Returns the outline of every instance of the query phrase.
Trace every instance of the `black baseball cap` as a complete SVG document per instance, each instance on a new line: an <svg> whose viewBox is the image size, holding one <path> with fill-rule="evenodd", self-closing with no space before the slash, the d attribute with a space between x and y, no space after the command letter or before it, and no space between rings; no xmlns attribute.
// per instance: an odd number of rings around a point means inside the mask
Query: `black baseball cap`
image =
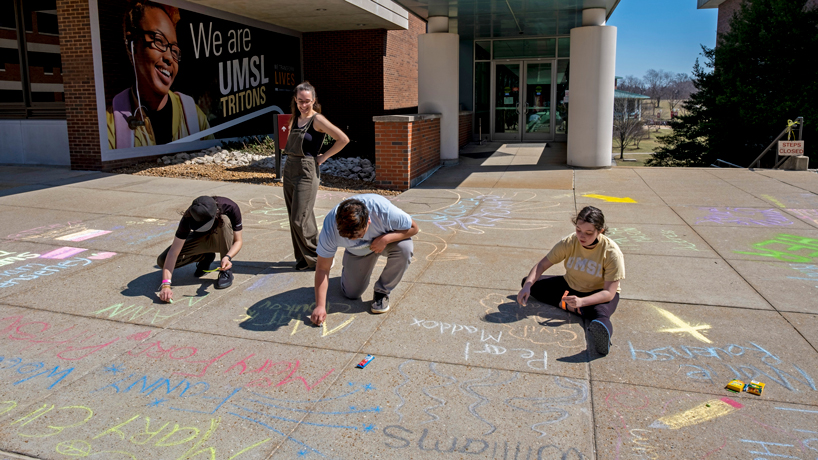
<svg viewBox="0 0 818 460"><path fill-rule="evenodd" d="M193 201L189 209L190 215L193 221L191 224L191 231L205 232L211 229L215 220L218 208L216 201L211 196L200 196Z"/></svg>

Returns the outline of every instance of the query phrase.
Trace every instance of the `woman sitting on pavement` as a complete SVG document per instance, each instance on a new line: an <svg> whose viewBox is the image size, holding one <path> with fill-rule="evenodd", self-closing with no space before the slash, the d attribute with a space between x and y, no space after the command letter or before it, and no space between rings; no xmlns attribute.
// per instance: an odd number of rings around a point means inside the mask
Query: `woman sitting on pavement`
<svg viewBox="0 0 818 460"><path fill-rule="evenodd" d="M522 286L516 301L524 307L530 295L541 302L562 308L579 315L589 322L588 329L596 349L602 355L608 355L613 330L610 317L616 309L619 299L620 281L625 278L624 256L617 244L603 234L607 229L602 211L592 206L585 206L573 221L576 226L575 232L559 241L542 260L532 268L527 278L523 279ZM566 275L562 276L541 276L547 269L565 260Z"/></svg>
<svg viewBox="0 0 818 460"><path fill-rule="evenodd" d="M193 276L202 277L210 267L216 256L215 252L219 252L221 259L218 278L215 284L216 289L223 289L232 285L233 277L232 270L232 258L236 256L242 247L242 220L239 206L229 198L202 196L195 199L190 207L185 211L176 231L173 243L157 259L157 265L164 268L159 296L162 301L168 302L172 300L171 278L174 269L194 262L198 263Z"/></svg>

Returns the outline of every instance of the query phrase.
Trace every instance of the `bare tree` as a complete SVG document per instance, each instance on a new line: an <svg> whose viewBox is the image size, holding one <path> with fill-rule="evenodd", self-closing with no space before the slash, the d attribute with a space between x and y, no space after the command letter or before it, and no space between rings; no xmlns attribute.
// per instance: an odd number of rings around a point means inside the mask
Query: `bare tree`
<svg viewBox="0 0 818 460"><path fill-rule="evenodd" d="M620 150L620 160L624 160L624 150L629 145L638 137L643 135L643 123L635 113L636 99L624 98L616 98L614 102L613 139L614 146Z"/></svg>
<svg viewBox="0 0 818 460"><path fill-rule="evenodd" d="M628 75L622 79L617 87L619 89L623 91L635 93L639 94L643 94L645 90L645 85L642 79L639 78L632 75Z"/></svg>
<svg viewBox="0 0 818 460"><path fill-rule="evenodd" d="M666 96L671 112L673 112L679 104L690 96L690 87L692 87L692 83L688 75L684 73L678 73L672 77L668 87Z"/></svg>
<svg viewBox="0 0 818 460"><path fill-rule="evenodd" d="M650 134L649 129L646 129L643 124L638 131L638 133L634 136L633 140L634 148L639 151L641 141L650 138Z"/></svg>
<svg viewBox="0 0 818 460"><path fill-rule="evenodd" d="M646 93L651 99L655 100L655 105L652 112L655 113L656 107L660 105L662 99L666 96L667 90L673 76L671 73L663 70L659 70L649 69L646 73L644 79Z"/></svg>

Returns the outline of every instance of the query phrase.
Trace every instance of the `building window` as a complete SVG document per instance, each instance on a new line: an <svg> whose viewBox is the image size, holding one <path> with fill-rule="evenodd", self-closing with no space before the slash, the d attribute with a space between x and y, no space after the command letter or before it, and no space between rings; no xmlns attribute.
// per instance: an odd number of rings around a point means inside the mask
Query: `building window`
<svg viewBox="0 0 818 460"><path fill-rule="evenodd" d="M564 58L566 57L570 57L570 40L569 36L564 38L558 38L558 57Z"/></svg>
<svg viewBox="0 0 818 460"><path fill-rule="evenodd" d="M493 59L526 58L547 58L556 57L556 48L557 40L554 38L545 38L541 39L500 40L493 41Z"/></svg>
<svg viewBox="0 0 818 460"><path fill-rule="evenodd" d="M479 61L482 60L491 60L491 50L490 52L491 42L489 41L475 41L475 60Z"/></svg>
<svg viewBox="0 0 818 460"><path fill-rule="evenodd" d="M65 119L65 109L56 0L0 0L0 118L40 118Z"/></svg>

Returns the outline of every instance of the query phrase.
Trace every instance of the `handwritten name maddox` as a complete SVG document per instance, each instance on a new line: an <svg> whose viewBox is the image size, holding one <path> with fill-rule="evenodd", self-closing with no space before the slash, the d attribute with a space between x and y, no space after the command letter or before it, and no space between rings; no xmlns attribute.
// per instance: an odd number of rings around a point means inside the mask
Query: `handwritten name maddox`
<svg viewBox="0 0 818 460"><path fill-rule="evenodd" d="M265 84L270 83L265 74L265 56L263 54L239 59L226 60L219 62L219 80L220 92L224 97L220 98L220 106L224 117L229 116L265 104L267 100ZM212 51L214 56L221 56L225 50L228 55L243 52L249 52L251 48L251 30L246 28L227 31L227 42L226 51L223 45L223 35L219 30L214 31L210 21L206 32L204 23L199 23L198 36L193 24L189 24L192 37L195 57L198 60L202 51L205 57L209 57ZM275 72L275 84L295 86L295 73L286 72Z"/></svg>

